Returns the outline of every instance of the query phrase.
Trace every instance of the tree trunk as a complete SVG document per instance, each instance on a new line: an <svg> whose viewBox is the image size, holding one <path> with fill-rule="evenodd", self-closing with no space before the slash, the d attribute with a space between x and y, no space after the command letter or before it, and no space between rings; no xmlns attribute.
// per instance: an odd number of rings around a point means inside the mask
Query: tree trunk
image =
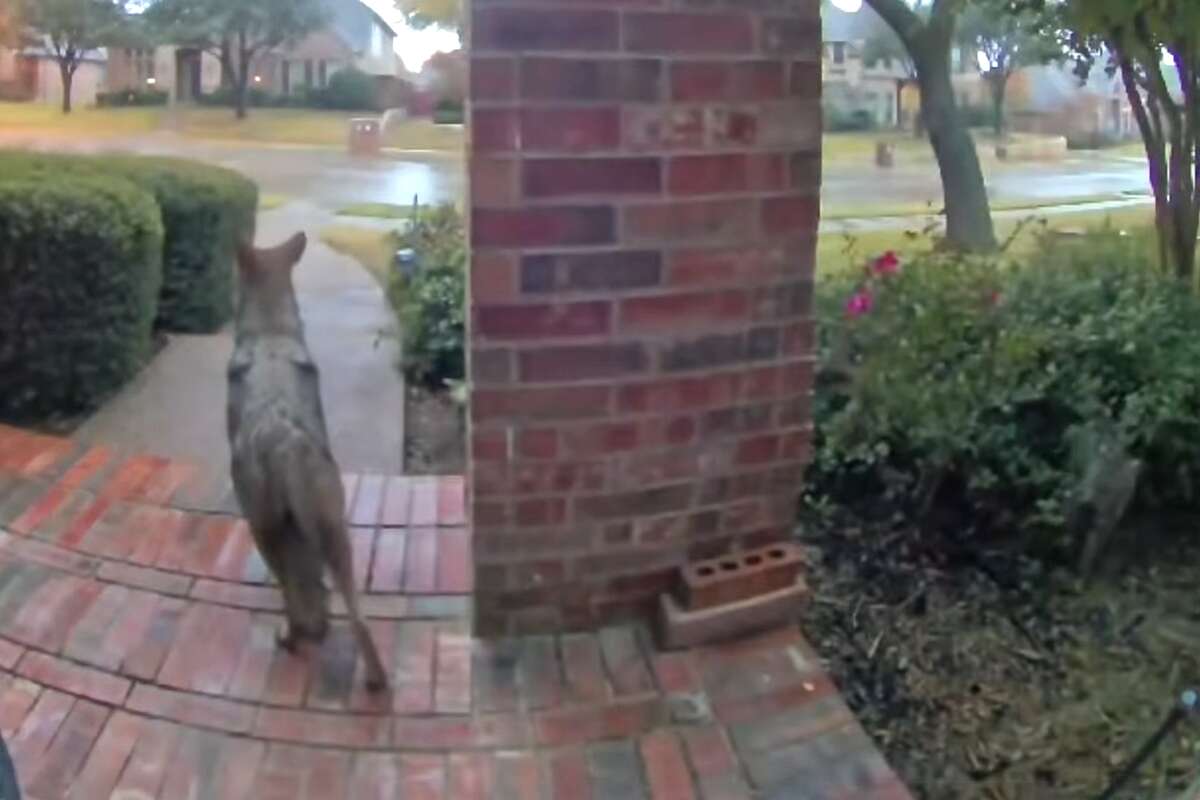
<svg viewBox="0 0 1200 800"><path fill-rule="evenodd" d="M247 115L248 95L248 88L251 65L251 54L246 45L244 32L239 32L238 39L238 60L236 65L235 106L235 115L238 120L245 119Z"/></svg>
<svg viewBox="0 0 1200 800"><path fill-rule="evenodd" d="M928 132L942 179L946 217L946 237L952 245L968 251L989 251L997 246L983 175L974 143L959 114L951 79L948 42L940 43L935 36L926 35L919 44L921 53L918 69L921 94L921 115Z"/></svg>
<svg viewBox="0 0 1200 800"><path fill-rule="evenodd" d="M234 83L232 64L232 44L228 37L221 39L219 60L221 65L220 85L221 89L232 90Z"/></svg>
<svg viewBox="0 0 1200 800"><path fill-rule="evenodd" d="M71 100L74 69L70 64L64 61L59 63L62 86L62 103L61 108L63 114L70 114L72 110L72 104Z"/></svg>

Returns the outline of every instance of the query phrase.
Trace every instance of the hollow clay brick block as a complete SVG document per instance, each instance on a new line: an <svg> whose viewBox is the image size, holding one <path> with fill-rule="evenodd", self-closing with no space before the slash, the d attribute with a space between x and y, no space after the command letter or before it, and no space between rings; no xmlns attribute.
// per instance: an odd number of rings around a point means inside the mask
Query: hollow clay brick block
<svg viewBox="0 0 1200 800"><path fill-rule="evenodd" d="M668 650L693 647L742 636L790 623L800 611L808 599L808 587L802 578L797 577L790 586L746 599L694 611L683 609L670 593L660 595L658 630L661 647Z"/></svg>
<svg viewBox="0 0 1200 800"><path fill-rule="evenodd" d="M680 585L681 589L680 598L684 608L691 611L709 608L750 598L789 587L795 582L803 561L803 551L792 543L779 543L773 545L726 555L690 564L682 568Z"/></svg>

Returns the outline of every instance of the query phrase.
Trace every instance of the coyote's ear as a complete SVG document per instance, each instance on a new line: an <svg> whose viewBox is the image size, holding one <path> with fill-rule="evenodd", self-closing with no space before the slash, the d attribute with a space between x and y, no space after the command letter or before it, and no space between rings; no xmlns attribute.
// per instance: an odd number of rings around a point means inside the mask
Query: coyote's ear
<svg viewBox="0 0 1200 800"><path fill-rule="evenodd" d="M301 259L305 251L307 243L307 236L302 232L298 232L289 239L278 248L282 260L289 268L295 266Z"/></svg>

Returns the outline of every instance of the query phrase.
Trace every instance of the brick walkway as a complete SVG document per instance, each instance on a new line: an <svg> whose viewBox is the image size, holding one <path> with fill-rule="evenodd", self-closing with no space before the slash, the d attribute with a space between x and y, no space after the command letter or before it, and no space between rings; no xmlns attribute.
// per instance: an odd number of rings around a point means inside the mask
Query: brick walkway
<svg viewBox="0 0 1200 800"><path fill-rule="evenodd" d="M183 464L0 427L0 725L29 798L336 798L673 799L889 800L910 797L853 718L798 631L789 628L737 643L676 653L659 653L641 628L613 627L591 634L473 640L468 624L471 560L461 478L346 477L363 602L392 675L393 691L384 697L367 696L348 632L340 617L325 644L302 656L288 656L273 645L281 604L241 520L232 514L228 482Z"/></svg>

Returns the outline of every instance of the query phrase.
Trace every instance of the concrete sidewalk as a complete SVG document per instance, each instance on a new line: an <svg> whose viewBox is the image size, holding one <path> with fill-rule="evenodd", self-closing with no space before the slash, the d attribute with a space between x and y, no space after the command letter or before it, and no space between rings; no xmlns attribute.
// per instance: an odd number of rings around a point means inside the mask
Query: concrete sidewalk
<svg viewBox="0 0 1200 800"><path fill-rule="evenodd" d="M400 474L403 464L404 383L398 370L399 348L394 317L378 284L355 260L338 254L320 242L317 232L333 218L328 212L305 202L295 202L259 216L258 245L274 245L301 229L308 234L308 249L294 277L309 344L321 371L323 400L334 452L343 471ZM74 437L89 442L102 442L225 469L229 461L225 429L225 366L232 348L231 330L205 336L175 336L144 372L83 425Z"/></svg>

